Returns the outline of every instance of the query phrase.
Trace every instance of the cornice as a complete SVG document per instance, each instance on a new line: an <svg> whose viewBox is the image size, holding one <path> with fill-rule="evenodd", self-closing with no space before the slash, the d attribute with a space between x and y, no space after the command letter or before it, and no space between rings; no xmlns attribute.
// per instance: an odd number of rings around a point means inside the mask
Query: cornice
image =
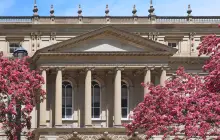
<svg viewBox="0 0 220 140"><path fill-rule="evenodd" d="M107 16L111 24L119 23L123 24L124 23L137 24L141 23L148 24L153 24L157 23L162 24L174 24L172 23L181 24L204 23L219 24L219 22L220 16L191 16L189 21L189 16L155 16L155 17L152 23L152 19L148 16L135 16L135 19L134 16ZM69 23L76 24L80 23L83 24L88 24L105 23L107 24L110 23L106 21L106 16L80 16L80 19L79 16L53 16L53 18L50 17L52 16L38 16L37 19L37 24L55 23L56 24L71 24ZM36 17L32 16L0 16L0 24L11 24L15 23L18 24L22 23L29 24L36 24L35 19L36 21ZM51 19L53 19L53 22L51 22Z"/></svg>
<svg viewBox="0 0 220 140"><path fill-rule="evenodd" d="M169 64L204 64L206 60L210 59L207 57L170 57L169 62Z"/></svg>
<svg viewBox="0 0 220 140"><path fill-rule="evenodd" d="M69 53L61 52L45 53L39 53L35 54L32 58L32 59L35 63L41 56L48 56L46 57L52 56L61 57L62 59L62 56L172 56L173 54L174 53L166 52L158 51L158 52L156 51L154 52L73 52Z"/></svg>

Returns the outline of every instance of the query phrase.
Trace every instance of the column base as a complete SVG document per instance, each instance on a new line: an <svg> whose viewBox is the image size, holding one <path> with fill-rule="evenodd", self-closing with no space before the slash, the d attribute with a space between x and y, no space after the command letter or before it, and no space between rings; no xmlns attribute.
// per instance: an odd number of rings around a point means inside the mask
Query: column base
<svg viewBox="0 0 220 140"><path fill-rule="evenodd" d="M92 125L85 125L86 128L92 128L94 126Z"/></svg>
<svg viewBox="0 0 220 140"><path fill-rule="evenodd" d="M47 125L46 124L42 125L42 124L38 126L41 128L47 128Z"/></svg>
<svg viewBox="0 0 220 140"><path fill-rule="evenodd" d="M120 125L114 125L115 128L122 128L124 126Z"/></svg>
<svg viewBox="0 0 220 140"><path fill-rule="evenodd" d="M56 125L53 127L58 128L62 128L62 125Z"/></svg>

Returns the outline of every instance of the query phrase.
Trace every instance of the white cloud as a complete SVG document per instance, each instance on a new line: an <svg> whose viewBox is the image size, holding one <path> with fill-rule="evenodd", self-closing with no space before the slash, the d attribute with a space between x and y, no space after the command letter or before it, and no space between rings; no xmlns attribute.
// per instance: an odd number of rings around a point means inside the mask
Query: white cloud
<svg viewBox="0 0 220 140"><path fill-rule="evenodd" d="M8 10L12 10L14 9L9 9L14 5L15 1L16 0L0 0L0 15L1 15L5 14Z"/></svg>

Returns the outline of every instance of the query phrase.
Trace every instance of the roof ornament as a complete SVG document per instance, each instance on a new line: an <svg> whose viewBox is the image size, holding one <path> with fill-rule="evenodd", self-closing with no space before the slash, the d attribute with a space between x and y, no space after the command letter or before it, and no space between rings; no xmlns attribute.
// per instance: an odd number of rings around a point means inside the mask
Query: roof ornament
<svg viewBox="0 0 220 140"><path fill-rule="evenodd" d="M192 14L192 10L190 4L188 6L188 11L187 9L188 16L192 16L191 12Z"/></svg>
<svg viewBox="0 0 220 140"><path fill-rule="evenodd" d="M137 14L136 5L134 5L133 7L132 14L133 12L133 16L137 16L136 12Z"/></svg>
<svg viewBox="0 0 220 140"><path fill-rule="evenodd" d="M108 5L107 3L105 12L106 16L109 16L109 10Z"/></svg>
<svg viewBox="0 0 220 140"><path fill-rule="evenodd" d="M155 9L154 9L152 0L150 0L150 9L147 11L149 12L149 16L154 16L155 15L154 12Z"/></svg>
<svg viewBox="0 0 220 140"><path fill-rule="evenodd" d="M81 5L79 5L78 10L78 16L82 16L82 12Z"/></svg>
<svg viewBox="0 0 220 140"><path fill-rule="evenodd" d="M52 3L50 11L50 16L53 17L54 15L54 8Z"/></svg>
<svg viewBox="0 0 220 140"><path fill-rule="evenodd" d="M33 16L38 16L38 10L36 2L36 0L34 0L34 5L33 14L34 12Z"/></svg>

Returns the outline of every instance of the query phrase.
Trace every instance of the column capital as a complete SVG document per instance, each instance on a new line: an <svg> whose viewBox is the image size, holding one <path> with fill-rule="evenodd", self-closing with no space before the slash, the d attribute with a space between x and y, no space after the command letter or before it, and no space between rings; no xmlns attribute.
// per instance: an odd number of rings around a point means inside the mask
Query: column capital
<svg viewBox="0 0 220 140"><path fill-rule="evenodd" d="M65 67L56 67L55 70L58 71L64 71L65 69Z"/></svg>
<svg viewBox="0 0 220 140"><path fill-rule="evenodd" d="M123 71L124 69L124 67L115 67L115 71Z"/></svg>
<svg viewBox="0 0 220 140"><path fill-rule="evenodd" d="M161 70L170 70L170 67L164 66L163 67L162 65Z"/></svg>
<svg viewBox="0 0 220 140"><path fill-rule="evenodd" d="M49 67L40 67L39 70L40 72L44 71L48 71L49 69Z"/></svg>
<svg viewBox="0 0 220 140"><path fill-rule="evenodd" d="M144 71L153 70L156 68L153 66L146 66L144 69Z"/></svg>
<svg viewBox="0 0 220 140"><path fill-rule="evenodd" d="M95 69L95 67L87 67L83 70L88 71L94 71Z"/></svg>

